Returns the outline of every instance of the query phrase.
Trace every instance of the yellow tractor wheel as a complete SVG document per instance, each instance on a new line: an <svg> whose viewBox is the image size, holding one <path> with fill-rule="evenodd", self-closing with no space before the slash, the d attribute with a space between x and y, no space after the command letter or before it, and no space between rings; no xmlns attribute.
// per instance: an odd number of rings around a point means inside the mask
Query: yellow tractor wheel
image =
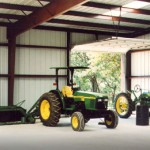
<svg viewBox="0 0 150 150"><path fill-rule="evenodd" d="M58 98L54 93L50 92L44 94L40 97L39 102L40 118L41 122L46 126L56 126L59 121L61 112L59 111L61 111L61 107L60 102Z"/></svg>
<svg viewBox="0 0 150 150"><path fill-rule="evenodd" d="M109 110L108 109L107 114L105 117L105 124L107 128L116 128L118 124L118 117L116 112L111 110Z"/></svg>
<svg viewBox="0 0 150 150"><path fill-rule="evenodd" d="M83 131L85 126L84 117L82 113L80 112L74 112L71 117L71 121L72 127L74 131Z"/></svg>
<svg viewBox="0 0 150 150"><path fill-rule="evenodd" d="M125 93L119 93L121 94L117 95L115 103L115 108L117 113L120 118L127 118L132 114L132 110L134 109L133 103L130 97Z"/></svg>

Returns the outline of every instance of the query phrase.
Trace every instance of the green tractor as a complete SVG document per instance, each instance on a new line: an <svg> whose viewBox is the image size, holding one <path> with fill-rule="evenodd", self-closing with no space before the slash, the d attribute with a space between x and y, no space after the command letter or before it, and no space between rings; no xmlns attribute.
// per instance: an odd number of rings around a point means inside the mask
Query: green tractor
<svg viewBox="0 0 150 150"><path fill-rule="evenodd" d="M74 88L73 78L74 70L77 69L90 69L86 67L58 67L54 68L50 68L52 69L56 69L56 81L55 86L56 84L56 90L52 90L48 92L43 94L39 99L40 119L44 126L56 126L59 121L61 115L64 115L71 116L71 121L72 127L74 131L80 131L84 130L85 124L86 123L91 119L98 118L104 118L104 121L99 123L99 124L106 125L107 128L115 128L118 124L118 118L117 113L111 110L107 110L108 101L108 97L107 96L103 96L97 93L87 92L80 91L79 88ZM59 89L59 80L58 71L63 69L68 70L71 76L71 80L69 82L67 86L63 86L61 92Z"/></svg>
<svg viewBox="0 0 150 150"><path fill-rule="evenodd" d="M115 102L115 108L117 113L120 118L127 118L131 116L133 110L134 112L136 107L139 103L140 106L146 106L150 107L150 92L142 92L142 90L140 86L138 85L137 84L134 88L134 90L128 91L126 92L128 93L121 93L117 95ZM131 96L132 94L134 98L132 101ZM138 97L136 93L137 93L140 92L140 93Z"/></svg>

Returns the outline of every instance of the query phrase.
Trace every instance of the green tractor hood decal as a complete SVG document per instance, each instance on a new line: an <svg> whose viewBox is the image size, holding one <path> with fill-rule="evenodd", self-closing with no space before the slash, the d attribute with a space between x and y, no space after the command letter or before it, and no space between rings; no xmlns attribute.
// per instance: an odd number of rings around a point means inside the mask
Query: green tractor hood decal
<svg viewBox="0 0 150 150"><path fill-rule="evenodd" d="M83 98L81 99L86 99L84 98L89 99L87 98L94 99L99 99L97 98L102 99L108 99L108 96L103 96L102 94L93 92L88 92L80 91L76 91L74 94L74 98L77 97L78 97L82 96Z"/></svg>
<svg viewBox="0 0 150 150"><path fill-rule="evenodd" d="M142 97L150 98L150 93L148 92L144 92L141 94L141 98Z"/></svg>

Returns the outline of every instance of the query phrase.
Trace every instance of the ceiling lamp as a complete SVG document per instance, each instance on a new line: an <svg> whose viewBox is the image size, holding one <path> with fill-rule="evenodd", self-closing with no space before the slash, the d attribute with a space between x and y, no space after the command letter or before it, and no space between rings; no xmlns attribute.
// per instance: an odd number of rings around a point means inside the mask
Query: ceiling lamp
<svg viewBox="0 0 150 150"><path fill-rule="evenodd" d="M150 2L137 1L133 1L133 2L123 5L122 8L131 8L138 9L144 7L148 5L150 5ZM119 11L117 7L116 9L111 10L103 14L103 15L114 16L123 16L121 15L128 13L122 10L120 14L120 9ZM101 18L101 16L97 16L96 18Z"/></svg>
<svg viewBox="0 0 150 150"><path fill-rule="evenodd" d="M141 1L134 1L125 5L123 5L123 7L132 8L138 9L144 7L148 5L150 5L150 3Z"/></svg>

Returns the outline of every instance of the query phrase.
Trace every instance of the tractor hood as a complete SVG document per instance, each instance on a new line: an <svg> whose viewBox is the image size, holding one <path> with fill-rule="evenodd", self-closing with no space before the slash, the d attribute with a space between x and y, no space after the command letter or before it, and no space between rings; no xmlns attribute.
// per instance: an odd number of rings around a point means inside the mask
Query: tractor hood
<svg viewBox="0 0 150 150"><path fill-rule="evenodd" d="M96 98L94 99L100 98L104 99L108 99L108 96L98 93L92 92L76 91L74 94L74 96L78 96L91 97Z"/></svg>

